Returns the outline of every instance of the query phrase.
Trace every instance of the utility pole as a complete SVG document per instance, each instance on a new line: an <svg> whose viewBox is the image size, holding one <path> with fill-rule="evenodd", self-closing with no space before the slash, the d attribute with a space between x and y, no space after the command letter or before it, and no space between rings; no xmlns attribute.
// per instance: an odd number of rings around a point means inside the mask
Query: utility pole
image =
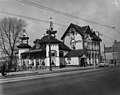
<svg viewBox="0 0 120 95"><path fill-rule="evenodd" d="M49 42L49 63L50 67L49 70L52 71L51 56L51 37L52 35L50 34L53 34L55 38L55 33L56 35L57 31L53 31L53 25L52 18L50 18L50 28L45 32L48 34L49 40L48 38Z"/></svg>
<svg viewBox="0 0 120 95"><path fill-rule="evenodd" d="M100 40L99 43L99 62L101 62L101 51ZM98 32L100 31L96 31L98 34L99 39L100 37L100 36L104 35Z"/></svg>
<svg viewBox="0 0 120 95"><path fill-rule="evenodd" d="M106 63L106 54L105 47L105 43L104 45L104 60Z"/></svg>

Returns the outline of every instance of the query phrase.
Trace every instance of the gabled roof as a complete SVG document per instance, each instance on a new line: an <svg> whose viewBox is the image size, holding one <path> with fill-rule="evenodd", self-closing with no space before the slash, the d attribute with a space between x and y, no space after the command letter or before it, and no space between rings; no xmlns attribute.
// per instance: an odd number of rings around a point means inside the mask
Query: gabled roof
<svg viewBox="0 0 120 95"><path fill-rule="evenodd" d="M120 47L120 42L115 40L113 47Z"/></svg>
<svg viewBox="0 0 120 95"><path fill-rule="evenodd" d="M109 53L112 52L112 47L105 47L105 53Z"/></svg>
<svg viewBox="0 0 120 95"><path fill-rule="evenodd" d="M20 48L31 48L31 46L27 44L21 44L16 47Z"/></svg>
<svg viewBox="0 0 120 95"><path fill-rule="evenodd" d="M93 37L93 40L103 41L94 33L96 32L91 31L90 27L89 26L89 25L81 27L81 26L76 25L72 23L71 23L61 38L62 41L67 34L68 32L69 34L69 30L72 26L80 35L84 36L87 32L88 33Z"/></svg>
<svg viewBox="0 0 120 95"><path fill-rule="evenodd" d="M70 51L71 49L62 42L59 44L59 50L61 50Z"/></svg>
<svg viewBox="0 0 120 95"><path fill-rule="evenodd" d="M120 47L105 47L105 53L109 53L116 52L120 52Z"/></svg>
<svg viewBox="0 0 120 95"><path fill-rule="evenodd" d="M80 57L87 52L86 51L85 49L80 49L82 50L72 50L65 55L65 57Z"/></svg>
<svg viewBox="0 0 120 95"><path fill-rule="evenodd" d="M116 52L120 52L120 42L115 40L114 45L111 47L105 47L105 52L107 53Z"/></svg>
<svg viewBox="0 0 120 95"><path fill-rule="evenodd" d="M76 29L77 32L83 36L88 27L89 26L85 26L81 27L72 23L71 23L61 38L62 41L67 34L68 32L69 34L69 30L72 26L75 30Z"/></svg>
<svg viewBox="0 0 120 95"><path fill-rule="evenodd" d="M96 34L95 32L92 32L91 36L94 38L92 40L102 41Z"/></svg>
<svg viewBox="0 0 120 95"><path fill-rule="evenodd" d="M41 44L39 48L38 47L37 49L35 44L30 50L36 50L40 49L44 51L46 50L46 45L45 44Z"/></svg>
<svg viewBox="0 0 120 95"><path fill-rule="evenodd" d="M51 41L50 39L51 44L57 44L55 43L59 44L59 50L61 50L70 51L71 49L62 42L52 36L51 37ZM40 48L38 49L45 50L46 48L46 44L50 43L49 42L49 40L48 36L44 36L44 37L40 39L37 39L33 42L35 43L39 43L40 44ZM36 49L36 45L35 45L30 49Z"/></svg>

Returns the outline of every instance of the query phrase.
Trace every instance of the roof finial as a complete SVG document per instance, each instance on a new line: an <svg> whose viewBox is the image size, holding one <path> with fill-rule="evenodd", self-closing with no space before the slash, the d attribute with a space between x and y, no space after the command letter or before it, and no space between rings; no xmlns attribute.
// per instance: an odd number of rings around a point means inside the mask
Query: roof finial
<svg viewBox="0 0 120 95"><path fill-rule="evenodd" d="M53 30L53 26L52 17L50 17L50 30Z"/></svg>
<svg viewBox="0 0 120 95"><path fill-rule="evenodd" d="M26 29L23 29L23 35L24 37L28 37L27 32L26 34Z"/></svg>

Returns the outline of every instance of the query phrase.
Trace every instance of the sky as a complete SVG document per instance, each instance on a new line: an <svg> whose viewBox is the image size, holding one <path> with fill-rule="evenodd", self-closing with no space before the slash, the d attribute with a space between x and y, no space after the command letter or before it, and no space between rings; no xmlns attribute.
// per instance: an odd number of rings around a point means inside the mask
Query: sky
<svg viewBox="0 0 120 95"><path fill-rule="evenodd" d="M62 24L67 26L62 26L54 24L54 30L58 30L57 31L56 37L60 40L60 39L66 30L68 26L72 23L76 24L80 26L84 26L89 25L94 31L98 31L102 34L104 34L101 37L102 41L101 46L102 48L104 43L107 46L109 46L113 44L114 40L120 41L120 18L119 20L120 14L120 0L27 0L44 6L51 8L64 12L70 14L92 21L103 24L113 27L115 27L117 30L99 25L88 22L83 21L83 20L71 18L66 16L62 15L46 10L39 8L23 3L19 2L16 0L0 0L0 11L2 11L16 14L39 19L49 21L50 17L52 17L53 22L56 23ZM28 24L26 28L26 29L30 39L29 40L29 44L32 45L33 45L33 41L36 39L40 39L46 33L46 29L50 28L49 27L49 23L42 22L34 20L23 18L27 23ZM4 14L0 12L0 18L9 17L15 17L19 18L21 17L5 14Z"/></svg>

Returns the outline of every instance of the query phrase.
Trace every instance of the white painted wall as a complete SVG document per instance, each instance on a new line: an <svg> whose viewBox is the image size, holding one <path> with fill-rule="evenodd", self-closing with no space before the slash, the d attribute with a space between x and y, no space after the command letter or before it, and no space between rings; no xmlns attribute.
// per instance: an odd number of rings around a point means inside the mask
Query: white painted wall
<svg viewBox="0 0 120 95"><path fill-rule="evenodd" d="M80 34L76 34L78 35L75 35L76 44L75 49L83 49L83 40L81 35Z"/></svg>
<svg viewBox="0 0 120 95"><path fill-rule="evenodd" d="M113 59L113 54L111 53L106 53L106 59Z"/></svg>
<svg viewBox="0 0 120 95"><path fill-rule="evenodd" d="M51 50L55 50L56 52L56 56L54 60L55 60L55 65L58 66L59 66L60 63L59 58L59 45L57 44L52 44L51 46ZM46 66L50 66L49 59L49 45L47 43L46 48Z"/></svg>
<svg viewBox="0 0 120 95"><path fill-rule="evenodd" d="M71 40L69 36L67 35L64 39L64 44L68 46L70 48L71 48L70 41Z"/></svg>
<svg viewBox="0 0 120 95"><path fill-rule="evenodd" d="M21 53L26 52L24 51L29 51L29 49L19 49L19 59L21 59Z"/></svg>
<svg viewBox="0 0 120 95"><path fill-rule="evenodd" d="M83 40L81 35L77 33L75 36L76 46L75 44L75 49L83 49ZM64 43L70 48L71 48L70 42L71 40L70 36L67 35L64 39Z"/></svg>
<svg viewBox="0 0 120 95"><path fill-rule="evenodd" d="M67 62L67 65L74 65L79 65L79 58L77 57L72 57L70 63L71 64L68 64L69 63L67 59L66 57L65 59L66 63Z"/></svg>

